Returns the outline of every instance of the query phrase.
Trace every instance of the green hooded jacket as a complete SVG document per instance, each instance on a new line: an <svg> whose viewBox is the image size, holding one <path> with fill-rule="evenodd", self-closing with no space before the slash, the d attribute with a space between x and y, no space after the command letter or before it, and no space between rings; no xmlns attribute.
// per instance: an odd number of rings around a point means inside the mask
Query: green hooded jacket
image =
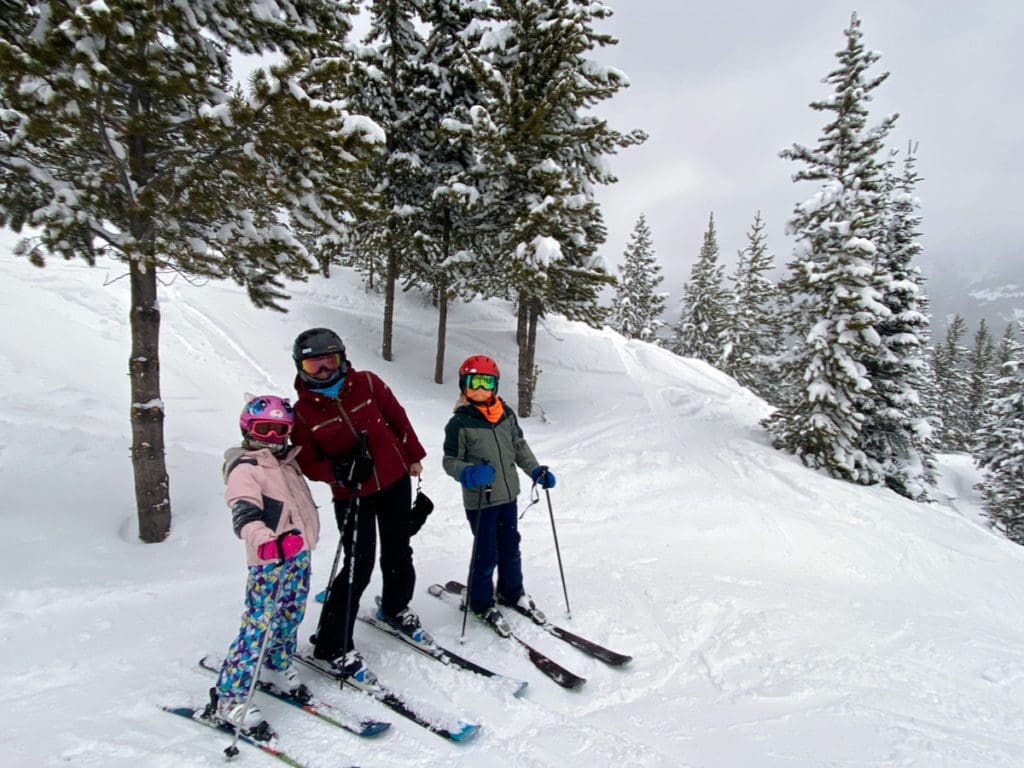
<svg viewBox="0 0 1024 768"><path fill-rule="evenodd" d="M499 505L515 500L520 491L516 466L529 474L539 465L524 436L514 412L502 400L503 414L494 425L473 405L459 405L445 428L443 468L454 479L459 480L464 467L487 462L496 470L489 498L481 495L479 488L463 489L463 501L467 510L475 510L479 503L483 509Z"/></svg>

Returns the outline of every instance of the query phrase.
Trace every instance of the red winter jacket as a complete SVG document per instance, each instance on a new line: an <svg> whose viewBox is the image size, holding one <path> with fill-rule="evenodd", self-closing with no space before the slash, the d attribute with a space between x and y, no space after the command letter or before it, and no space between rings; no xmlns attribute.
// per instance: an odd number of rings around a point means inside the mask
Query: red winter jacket
<svg viewBox="0 0 1024 768"><path fill-rule="evenodd" d="M294 407L295 423L291 440L303 448L296 459L303 472L311 480L330 482L334 499L349 499L351 492L335 480L332 468L334 461L354 455L357 449L357 436L360 431L367 430L369 450L374 462L373 477L361 486L359 495L364 496L389 486L408 473L410 464L421 461L426 454L413 429L404 410L388 386L374 373L350 369L336 398L317 393L297 376L295 382L298 400Z"/></svg>

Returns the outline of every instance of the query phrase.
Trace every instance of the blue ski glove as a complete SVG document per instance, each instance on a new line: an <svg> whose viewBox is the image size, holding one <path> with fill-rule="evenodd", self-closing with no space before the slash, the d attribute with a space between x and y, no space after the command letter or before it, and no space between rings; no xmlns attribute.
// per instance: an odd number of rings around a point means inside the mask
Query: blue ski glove
<svg viewBox="0 0 1024 768"><path fill-rule="evenodd" d="M556 478L546 465L538 465L531 473L531 479L535 484L539 484L544 489L548 489L556 487Z"/></svg>
<svg viewBox="0 0 1024 768"><path fill-rule="evenodd" d="M465 489L470 489L491 484L495 477L495 471L493 467L488 464L469 465L463 469L460 476L460 483Z"/></svg>

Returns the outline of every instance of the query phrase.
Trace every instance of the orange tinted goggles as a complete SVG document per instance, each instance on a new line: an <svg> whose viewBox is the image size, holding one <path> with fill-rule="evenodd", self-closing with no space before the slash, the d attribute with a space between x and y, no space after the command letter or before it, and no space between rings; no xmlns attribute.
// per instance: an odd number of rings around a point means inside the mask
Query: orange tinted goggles
<svg viewBox="0 0 1024 768"><path fill-rule="evenodd" d="M274 436L283 438L289 435L293 427L289 424L276 421L254 421L250 426L250 433L257 437L267 437Z"/></svg>
<svg viewBox="0 0 1024 768"><path fill-rule="evenodd" d="M302 370L309 375L315 375L325 371L329 372L338 369L341 363L341 357L339 353L331 353L329 354L306 358L301 361Z"/></svg>

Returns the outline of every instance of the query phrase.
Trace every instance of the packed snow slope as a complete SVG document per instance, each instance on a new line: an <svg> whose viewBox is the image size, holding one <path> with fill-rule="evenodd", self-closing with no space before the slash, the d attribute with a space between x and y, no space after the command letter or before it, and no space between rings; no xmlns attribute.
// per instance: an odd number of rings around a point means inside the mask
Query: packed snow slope
<svg viewBox="0 0 1024 768"><path fill-rule="evenodd" d="M1024 761L1024 551L981 525L969 462L954 456L942 463L949 504L913 504L885 490L837 482L770 448L758 421L769 411L763 402L704 364L552 316L539 331L537 416L522 422L535 454L558 475L551 496L573 614L566 618L546 504L529 507L521 521L526 587L556 622L636 658L628 668L612 669L517 621L525 638L589 681L579 692L564 691L539 673L516 646L472 622L461 646L459 615L426 592L428 584L465 576L471 541L457 485L441 471L442 431L456 395L454 371L462 358L477 351L495 356L505 371L500 391L516 400L514 319L506 302L457 303L450 311L447 384L432 383L436 312L415 292L399 296L393 363L380 359L381 300L348 271L294 286L289 314L254 310L237 287L167 279L161 290L163 390L174 523L167 542L147 545L138 541L130 463L128 287L118 266L55 262L42 271L9 254L0 257L0 426L2 553L0 557L0 763L9 768L74 765L92 768L220 766L226 738L161 712L159 704L202 704L212 679L195 667L201 654L224 652L238 625L245 574L243 552L222 499L221 452L235 442L243 393L291 393L291 341L305 327L327 325L342 334L355 367L375 370L393 387L428 449L423 486L438 506L414 544L419 581L412 606L441 643L530 684L523 699L414 654L362 624L356 641L384 681L435 711L479 721L483 730L470 744L449 744L358 694L310 679L322 697L356 712L393 721L392 729L375 740L360 739L276 702L262 704L287 749L310 766L493 767L623 766L737 768L920 766L924 768L1020 768ZM325 486L316 485L326 534L314 556L314 589L324 586L338 540ZM236 763L255 766L275 761L247 747ZM315 624L318 606L311 602L301 636L304 643ZM375 574L363 610L380 587Z"/></svg>

